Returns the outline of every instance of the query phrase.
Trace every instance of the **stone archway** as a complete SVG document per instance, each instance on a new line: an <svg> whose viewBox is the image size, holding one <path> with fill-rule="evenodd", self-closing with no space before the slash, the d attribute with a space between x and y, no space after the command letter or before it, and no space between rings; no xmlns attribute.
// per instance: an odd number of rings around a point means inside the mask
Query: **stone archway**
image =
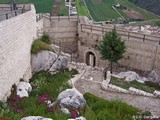
<svg viewBox="0 0 160 120"><path fill-rule="evenodd" d="M96 66L96 57L94 53L90 51L88 52L87 52L85 56L86 58L86 64L92 66L92 67Z"/></svg>

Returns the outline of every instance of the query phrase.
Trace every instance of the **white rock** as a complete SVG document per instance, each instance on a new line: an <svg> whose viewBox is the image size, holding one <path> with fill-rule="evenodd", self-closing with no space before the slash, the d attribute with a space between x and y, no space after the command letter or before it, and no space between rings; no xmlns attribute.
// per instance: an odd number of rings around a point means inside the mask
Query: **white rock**
<svg viewBox="0 0 160 120"><path fill-rule="evenodd" d="M51 44L50 46L54 51L55 53L59 53L59 46L55 45L56 44Z"/></svg>
<svg viewBox="0 0 160 120"><path fill-rule="evenodd" d="M139 79L141 79L137 73L132 71L128 71L126 72L122 72L117 75L121 78L125 78L125 81L141 80Z"/></svg>
<svg viewBox="0 0 160 120"><path fill-rule="evenodd" d="M55 72L57 70L62 69L66 67L67 67L68 60L67 59L65 56L59 56L55 53L50 51L42 51L36 54L32 54L32 71L34 72L45 71L49 70L51 72Z"/></svg>
<svg viewBox="0 0 160 120"><path fill-rule="evenodd" d="M82 116L79 117L75 118L75 120L85 120L87 119Z"/></svg>
<svg viewBox="0 0 160 120"><path fill-rule="evenodd" d="M153 97L153 94L146 92L142 90L136 89L137 88L130 87L129 90L129 92L136 94L142 95L145 96Z"/></svg>
<svg viewBox="0 0 160 120"><path fill-rule="evenodd" d="M61 108L60 111L65 114L70 114L70 111L66 108Z"/></svg>
<svg viewBox="0 0 160 120"><path fill-rule="evenodd" d="M128 93L128 90L122 88L115 85L109 84L108 87L119 92Z"/></svg>
<svg viewBox="0 0 160 120"><path fill-rule="evenodd" d="M74 119L73 119L72 118L67 120L71 120L86 120L86 118L82 116L78 117Z"/></svg>
<svg viewBox="0 0 160 120"><path fill-rule="evenodd" d="M156 72L155 70L152 70L149 74L148 76L151 81L156 82L160 82L160 77Z"/></svg>
<svg viewBox="0 0 160 120"><path fill-rule="evenodd" d="M21 82L17 85L17 89L16 92L17 90L17 95L22 98L23 97L28 97L29 96L29 92L31 92L32 88L30 84L30 83L25 82Z"/></svg>
<svg viewBox="0 0 160 120"><path fill-rule="evenodd" d="M108 86L108 84L109 84L107 80L103 80L101 84L102 89L107 90Z"/></svg>
<svg viewBox="0 0 160 120"><path fill-rule="evenodd" d="M20 120L54 120L50 118L45 118L40 116L27 116L29 117L25 117Z"/></svg>
<svg viewBox="0 0 160 120"><path fill-rule="evenodd" d="M70 89L66 89L65 91L63 91L59 94L57 100L58 98L59 104L61 107L70 106L76 108L80 108L78 107L82 108L85 107L86 103L86 102L82 94L74 88Z"/></svg>
<svg viewBox="0 0 160 120"><path fill-rule="evenodd" d="M155 90L153 94L157 96L160 96L160 91Z"/></svg>

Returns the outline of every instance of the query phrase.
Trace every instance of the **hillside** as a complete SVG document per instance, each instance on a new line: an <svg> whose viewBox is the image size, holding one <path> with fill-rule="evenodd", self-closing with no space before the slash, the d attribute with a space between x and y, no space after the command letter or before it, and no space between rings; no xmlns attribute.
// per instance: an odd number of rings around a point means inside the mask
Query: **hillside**
<svg viewBox="0 0 160 120"><path fill-rule="evenodd" d="M157 15L160 15L160 0L128 0L134 3L140 7L145 9Z"/></svg>
<svg viewBox="0 0 160 120"><path fill-rule="evenodd" d="M158 19L158 17L154 15L143 9L142 9L135 4L129 0L85 0L85 2L87 6L88 10L89 10L91 15L95 22L96 21L101 21L114 20L118 20L121 16L120 17L119 12L123 17L127 19L129 18L133 19L133 18L137 19L150 20L154 19ZM112 6L113 4L117 4L118 3L124 8L126 8L126 10L122 9L118 9L114 10ZM116 12L118 11L119 13ZM79 10L78 12L80 12Z"/></svg>

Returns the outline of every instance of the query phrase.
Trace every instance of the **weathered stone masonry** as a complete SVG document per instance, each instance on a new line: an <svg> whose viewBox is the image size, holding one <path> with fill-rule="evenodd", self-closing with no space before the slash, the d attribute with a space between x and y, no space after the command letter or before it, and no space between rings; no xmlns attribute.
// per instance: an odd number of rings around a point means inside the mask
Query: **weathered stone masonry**
<svg viewBox="0 0 160 120"><path fill-rule="evenodd" d="M30 64L31 60L31 56L30 52L32 43L33 41L36 37L36 14L35 9L33 5L30 5L30 10L25 12L25 13L19 15L0 22L0 100L7 97L7 95L8 95L12 85L19 82L20 78L23 78L28 81L31 76L31 68Z"/></svg>

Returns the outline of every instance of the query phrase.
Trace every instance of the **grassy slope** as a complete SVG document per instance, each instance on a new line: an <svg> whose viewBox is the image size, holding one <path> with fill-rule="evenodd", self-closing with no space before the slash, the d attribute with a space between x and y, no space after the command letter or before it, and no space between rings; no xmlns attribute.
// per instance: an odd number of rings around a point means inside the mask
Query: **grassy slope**
<svg viewBox="0 0 160 120"><path fill-rule="evenodd" d="M88 16L86 17L90 18L89 14L82 0L76 0L76 4L79 17L80 16Z"/></svg>
<svg viewBox="0 0 160 120"><path fill-rule="evenodd" d="M25 109L25 112L21 113L7 112L4 116L10 118L13 120L19 120L23 117L28 116L42 116L51 118L54 120L67 120L70 116L62 114L61 115L58 111L57 112L58 108L53 110L56 110L53 112L46 112L46 106L42 104L40 105L36 104L38 99L38 96L43 94L46 93L53 97L54 102L55 101L60 92L64 90L69 87L67 80L75 73L77 72L74 71L70 72L61 72L57 74L53 75L50 74L45 72L41 72L34 74L31 80L31 84L33 88L33 89L28 98L23 99L19 106L24 109ZM88 120L131 120L133 115L138 114L136 113L140 111L139 110L120 101L114 100L116 101L107 101L101 98L99 98L91 94L88 93L84 95L84 96L87 102L87 106L86 110L84 110L80 111L82 115L83 116Z"/></svg>
<svg viewBox="0 0 160 120"><path fill-rule="evenodd" d="M136 113L140 111L132 106L128 105L127 104L117 100L108 101L101 98L95 96L89 93L85 93L87 94L84 94L84 96L87 102L88 106L87 108L84 116L85 116L87 120L131 120L133 119L132 116L138 114Z"/></svg>
<svg viewBox="0 0 160 120"><path fill-rule="evenodd" d="M59 93L67 88L69 88L69 85L67 84L67 80L70 78L72 73L70 72L61 72L55 75L52 75L46 72L40 72L35 74L34 74L31 80L31 84L33 88L33 90L28 98L22 100L22 101L20 104L21 108L24 108L25 110L25 112L23 113L15 113L14 115L12 114L8 114L4 117L9 117L13 119L11 120L20 120L20 118L27 116L41 116L53 118L55 120L65 120L69 117L66 115L62 114L58 114L50 112L46 112L46 107L43 105L41 105L37 106L37 104L38 96L43 94L46 93L52 96L55 101Z"/></svg>
<svg viewBox="0 0 160 120"><path fill-rule="evenodd" d="M152 93L156 90L160 90L160 87L155 87L157 86L153 87L152 87L148 85L140 83L135 80L130 82L127 82L123 80L113 77L112 76L111 83L112 84L113 84L117 86L121 87L125 89L130 89L128 88L133 87L147 92Z"/></svg>
<svg viewBox="0 0 160 120"><path fill-rule="evenodd" d="M99 2L95 3L94 0L86 0L86 5L87 3L88 9L89 9L92 16L95 21L100 21L113 19L117 19L119 16L113 9L111 6L113 5L111 4L118 3L119 3L129 8L136 10L136 11L141 13L146 19L156 19L157 17L153 15L138 7L132 3L127 0L101 0L101 2Z"/></svg>
<svg viewBox="0 0 160 120"><path fill-rule="evenodd" d="M23 3L21 4L29 3L33 3L35 5L37 13L51 13L52 12L52 8L53 6L54 0L16 0L17 3ZM0 0L0 3L9 3L12 1L10 0Z"/></svg>
<svg viewBox="0 0 160 120"><path fill-rule="evenodd" d="M58 12L58 15L63 16L68 16L69 14L68 9L69 8L65 6L65 0L61 0L61 5Z"/></svg>

